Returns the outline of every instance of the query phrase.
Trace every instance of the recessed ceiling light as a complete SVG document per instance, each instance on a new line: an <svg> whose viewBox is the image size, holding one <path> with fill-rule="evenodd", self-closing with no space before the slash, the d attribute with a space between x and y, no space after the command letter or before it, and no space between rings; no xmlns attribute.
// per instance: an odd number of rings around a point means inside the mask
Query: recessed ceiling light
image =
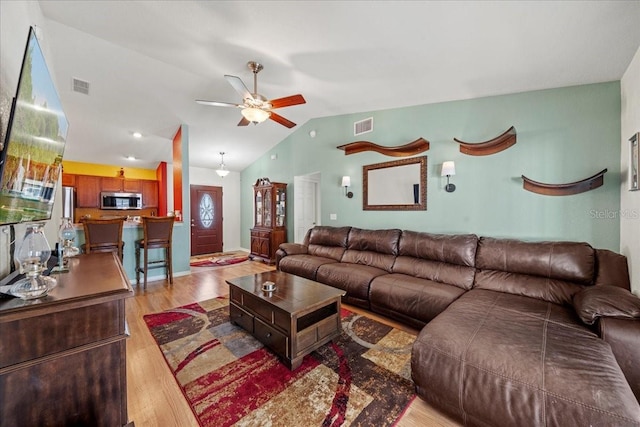
<svg viewBox="0 0 640 427"><path fill-rule="evenodd" d="M140 132L133 132L133 137L139 139L143 136L142 135Z"/></svg>
<svg viewBox="0 0 640 427"><path fill-rule="evenodd" d="M136 157L134 156L126 156L126 159L131 161L136 160Z"/></svg>

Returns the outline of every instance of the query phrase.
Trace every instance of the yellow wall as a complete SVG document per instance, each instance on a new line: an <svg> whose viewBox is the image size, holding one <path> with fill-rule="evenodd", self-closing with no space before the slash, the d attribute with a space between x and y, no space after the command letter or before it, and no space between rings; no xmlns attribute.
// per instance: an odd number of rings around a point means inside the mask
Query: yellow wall
<svg viewBox="0 0 640 427"><path fill-rule="evenodd" d="M69 161L62 161L63 173L112 177L118 177L121 167L119 166L97 164ZM135 179L156 180L156 169L144 169L140 168L124 167L124 178Z"/></svg>

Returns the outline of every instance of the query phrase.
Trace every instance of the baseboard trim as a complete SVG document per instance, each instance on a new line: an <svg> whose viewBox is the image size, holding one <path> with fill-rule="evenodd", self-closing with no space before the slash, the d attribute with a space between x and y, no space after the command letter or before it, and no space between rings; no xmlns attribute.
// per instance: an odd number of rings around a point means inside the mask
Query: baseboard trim
<svg viewBox="0 0 640 427"><path fill-rule="evenodd" d="M161 274L163 275L148 276L147 278L147 282L151 282L155 281L166 280L166 278L165 274ZM191 270L186 270L188 271L174 272L173 277L178 277L185 276L191 274ZM135 278L129 280L130 285L136 285L136 281ZM142 274L140 280L142 284L143 279Z"/></svg>

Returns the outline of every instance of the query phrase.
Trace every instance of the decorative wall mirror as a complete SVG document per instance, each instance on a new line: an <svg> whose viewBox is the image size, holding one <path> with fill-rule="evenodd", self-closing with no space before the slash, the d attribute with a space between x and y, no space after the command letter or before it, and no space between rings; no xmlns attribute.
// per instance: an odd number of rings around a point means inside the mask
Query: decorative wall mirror
<svg viewBox="0 0 640 427"><path fill-rule="evenodd" d="M426 210L427 178L426 180L427 156L406 159L363 166L363 210Z"/></svg>

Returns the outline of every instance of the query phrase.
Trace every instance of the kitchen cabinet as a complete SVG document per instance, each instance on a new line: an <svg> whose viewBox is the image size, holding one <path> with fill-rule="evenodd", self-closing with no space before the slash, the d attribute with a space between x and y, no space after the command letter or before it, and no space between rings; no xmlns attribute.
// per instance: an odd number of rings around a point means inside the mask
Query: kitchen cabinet
<svg viewBox="0 0 640 427"><path fill-rule="evenodd" d="M110 192L119 192L138 193L142 193L142 185L141 180L133 179L127 179L115 177L101 177L101 191Z"/></svg>
<svg viewBox="0 0 640 427"><path fill-rule="evenodd" d="M153 208L158 207L158 182L150 180L141 180L142 197L143 207L146 208Z"/></svg>
<svg viewBox="0 0 640 427"><path fill-rule="evenodd" d="M76 175L76 188L77 208L100 208L101 177L86 175Z"/></svg>
<svg viewBox="0 0 640 427"><path fill-rule="evenodd" d="M74 174L69 174L63 173L61 183L62 181L62 186L68 186L75 187L76 185L76 175Z"/></svg>
<svg viewBox="0 0 640 427"><path fill-rule="evenodd" d="M159 203L159 197L158 193L159 187L158 181L153 180L135 179L130 179L115 177L103 177L88 175L63 174L63 186L74 186L76 189L78 208L100 208L100 192L107 192L141 193L143 197L143 208L157 208Z"/></svg>
<svg viewBox="0 0 640 427"><path fill-rule="evenodd" d="M254 226L250 231L250 238L251 248L250 259L258 258L269 264L275 263L275 254L278 249L280 244L286 242L286 183L273 183L267 178L259 178L254 186Z"/></svg>

